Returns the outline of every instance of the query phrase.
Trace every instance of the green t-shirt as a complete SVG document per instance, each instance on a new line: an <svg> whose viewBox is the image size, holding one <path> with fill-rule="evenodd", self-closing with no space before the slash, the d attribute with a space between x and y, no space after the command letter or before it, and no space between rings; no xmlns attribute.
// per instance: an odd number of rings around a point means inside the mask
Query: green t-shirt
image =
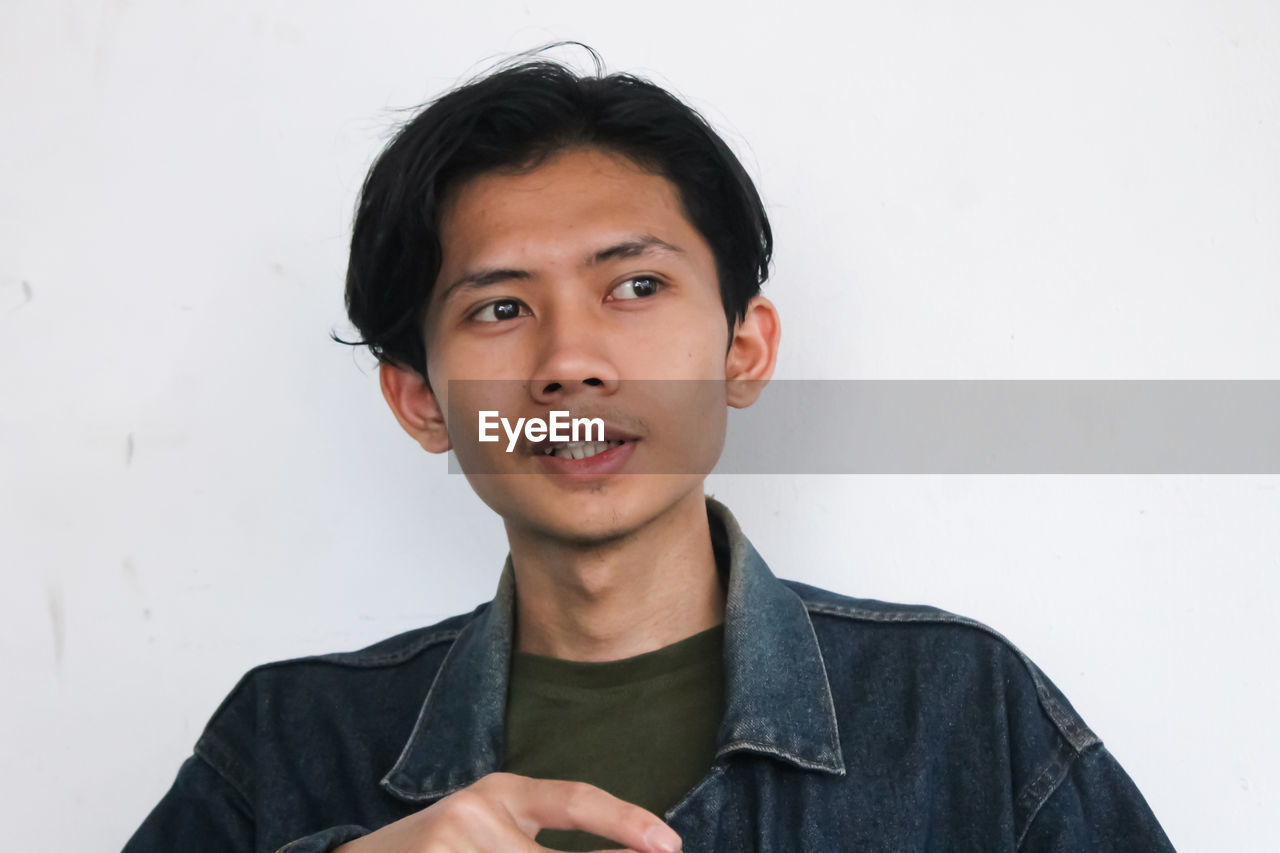
<svg viewBox="0 0 1280 853"><path fill-rule="evenodd" d="M717 731L723 712L723 629L720 625L649 653L610 662L577 662L518 652L512 657L506 717L507 755L503 770L527 776L587 782L661 816L706 775L714 758ZM539 844L559 850L583 851L622 846L619 842L576 831L545 830L536 837Z"/></svg>

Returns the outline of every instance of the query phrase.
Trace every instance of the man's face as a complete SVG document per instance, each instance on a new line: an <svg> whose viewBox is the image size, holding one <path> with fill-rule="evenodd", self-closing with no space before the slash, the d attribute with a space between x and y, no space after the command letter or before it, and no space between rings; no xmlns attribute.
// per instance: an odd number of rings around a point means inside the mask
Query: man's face
<svg viewBox="0 0 1280 853"><path fill-rule="evenodd" d="M563 539L589 542L625 535L695 493L722 450L726 420L725 371L729 338L712 249L684 215L674 185L622 156L595 148L562 151L528 172L487 172L458 186L441 209L442 265L426 318L428 374L460 465L479 496L510 524ZM514 424L519 417L547 419L551 410L568 410L573 417L602 417L611 447L590 459L563 458L574 449L547 456L548 443L520 441L512 453L504 431L496 443L477 443L478 410L494 410Z"/></svg>

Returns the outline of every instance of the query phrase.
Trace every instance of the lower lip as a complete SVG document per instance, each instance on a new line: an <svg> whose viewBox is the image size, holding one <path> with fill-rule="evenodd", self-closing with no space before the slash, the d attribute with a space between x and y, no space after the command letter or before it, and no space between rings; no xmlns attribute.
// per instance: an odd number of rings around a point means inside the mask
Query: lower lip
<svg viewBox="0 0 1280 853"><path fill-rule="evenodd" d="M636 440L626 440L622 444L587 458L582 459L564 458L553 455L539 455L535 457L544 470L549 473L574 477L588 477L608 475L620 472L634 451Z"/></svg>

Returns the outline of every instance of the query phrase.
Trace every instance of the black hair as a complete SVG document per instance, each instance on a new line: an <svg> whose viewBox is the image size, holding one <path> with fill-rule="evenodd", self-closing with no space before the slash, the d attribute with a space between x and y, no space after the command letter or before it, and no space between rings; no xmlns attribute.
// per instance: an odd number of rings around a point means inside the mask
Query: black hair
<svg viewBox="0 0 1280 853"><path fill-rule="evenodd" d="M413 369L427 378L423 323L426 309L441 266L440 205L447 193L467 179L491 170L532 167L553 153L570 147L592 146L621 154L673 183L687 218L707 241L714 254L722 302L731 333L767 277L772 250L771 229L759 195L740 162L702 116L666 90L635 75L620 73L604 75L595 51L596 75L583 75L553 60L529 58L476 79L437 98L401 127L373 163L363 185L354 220L345 295L348 317L364 339L339 343L367 346L379 361Z"/></svg>

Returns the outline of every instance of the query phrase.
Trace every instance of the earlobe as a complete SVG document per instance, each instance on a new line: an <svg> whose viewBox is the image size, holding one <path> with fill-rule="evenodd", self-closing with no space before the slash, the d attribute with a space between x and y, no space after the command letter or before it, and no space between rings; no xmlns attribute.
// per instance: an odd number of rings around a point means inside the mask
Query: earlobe
<svg viewBox="0 0 1280 853"><path fill-rule="evenodd" d="M765 296L756 295L748 304L744 317L737 327L726 358L726 371L727 403L736 408L744 408L753 404L771 377L775 366L781 335L780 318L776 309Z"/></svg>
<svg viewBox="0 0 1280 853"><path fill-rule="evenodd" d="M438 400L426 380L417 371L382 362L380 366L380 385L384 397L400 425L423 449L433 453L443 453L451 448L446 422Z"/></svg>

